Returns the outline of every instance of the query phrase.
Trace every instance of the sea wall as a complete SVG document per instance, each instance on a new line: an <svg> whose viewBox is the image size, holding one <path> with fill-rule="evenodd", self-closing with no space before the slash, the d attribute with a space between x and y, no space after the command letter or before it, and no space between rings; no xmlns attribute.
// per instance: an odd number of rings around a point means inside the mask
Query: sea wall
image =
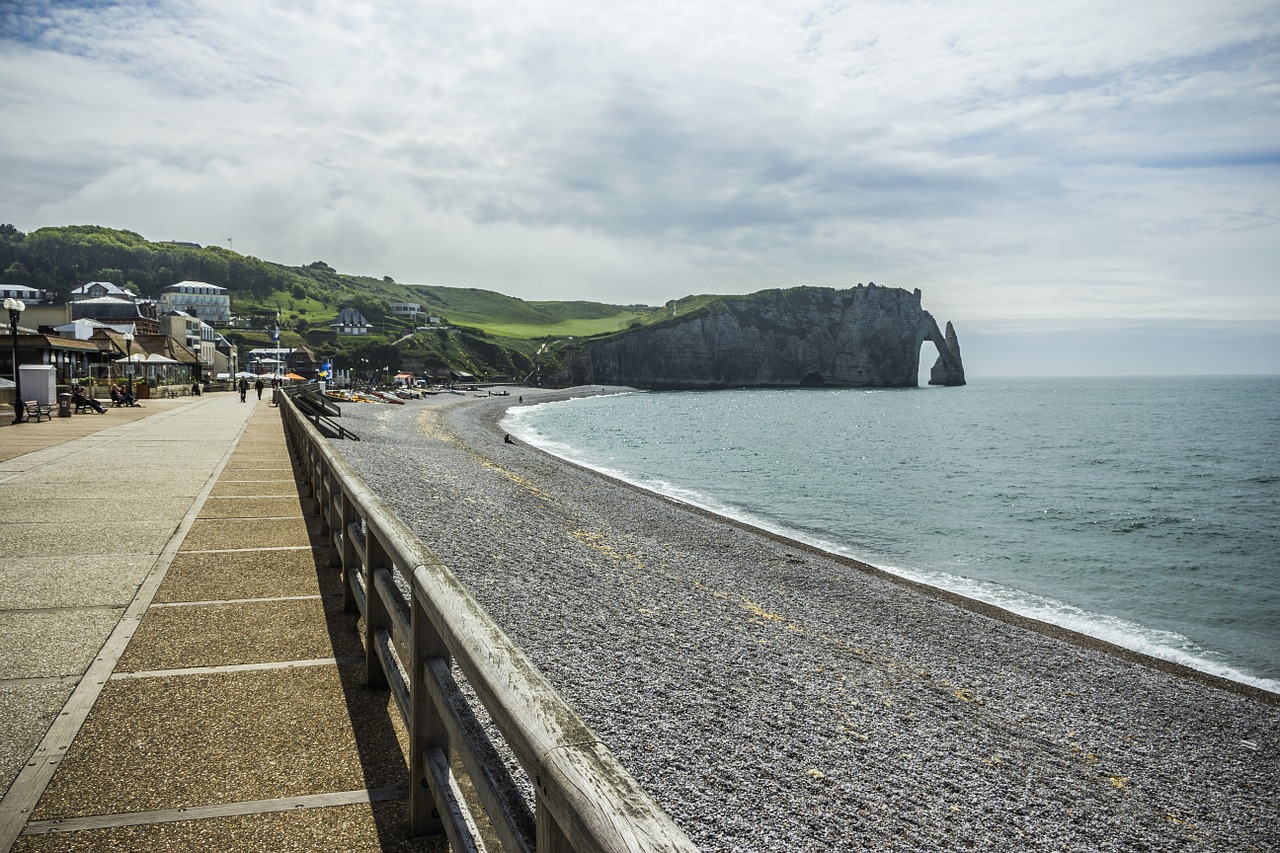
<svg viewBox="0 0 1280 853"><path fill-rule="evenodd" d="M921 307L921 292L868 285L842 290L806 287L768 291L717 300L701 311L600 339L584 341L564 351L564 370L557 380L562 385L610 384L649 389L708 389L732 387L916 387L922 343L932 341L938 349L939 361L932 371L930 384L964 385L964 374L953 327L947 325L951 338L944 337L932 315Z"/></svg>

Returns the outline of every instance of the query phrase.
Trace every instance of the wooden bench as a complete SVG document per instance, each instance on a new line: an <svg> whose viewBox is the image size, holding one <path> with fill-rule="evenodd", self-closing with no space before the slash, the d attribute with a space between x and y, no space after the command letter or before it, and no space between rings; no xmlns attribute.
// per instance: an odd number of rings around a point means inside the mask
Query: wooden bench
<svg viewBox="0 0 1280 853"><path fill-rule="evenodd" d="M35 419L38 423L42 417L47 420L51 420L52 414L52 405L39 404L37 401L32 400L24 402L27 420Z"/></svg>

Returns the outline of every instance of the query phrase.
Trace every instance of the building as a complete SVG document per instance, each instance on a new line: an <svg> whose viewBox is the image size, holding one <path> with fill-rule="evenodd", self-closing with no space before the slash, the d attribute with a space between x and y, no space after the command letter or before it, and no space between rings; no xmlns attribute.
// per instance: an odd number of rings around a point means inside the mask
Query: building
<svg viewBox="0 0 1280 853"><path fill-rule="evenodd" d="M391 313L395 316L416 320L423 315L422 307L419 303L397 302L394 301L389 303Z"/></svg>
<svg viewBox="0 0 1280 853"><path fill-rule="evenodd" d="M286 348L282 347L260 348L251 349L244 357L242 368L259 374L294 373L307 379L315 379L320 363L313 352L307 346Z"/></svg>
<svg viewBox="0 0 1280 853"><path fill-rule="evenodd" d="M138 297L133 292L109 282L101 281L94 281L77 287L70 291L69 297L70 301L76 301L106 297L110 297L132 301L137 301Z"/></svg>
<svg viewBox="0 0 1280 853"><path fill-rule="evenodd" d="M151 301L113 296L83 297L69 303L71 310L71 320L92 319L116 327L133 324L139 334L155 334L159 332L159 325L156 315L156 304Z"/></svg>
<svg viewBox="0 0 1280 853"><path fill-rule="evenodd" d="M62 337L80 340L89 340L99 328L110 329L122 333L128 333L132 334L136 332L136 325L131 322L113 325L102 322L94 319L82 318L54 327L54 331Z"/></svg>
<svg viewBox="0 0 1280 853"><path fill-rule="evenodd" d="M193 317L197 317L209 324L227 324L231 317L230 309L231 301L228 289L203 282L187 280L162 288L159 299L160 313L181 311Z"/></svg>
<svg viewBox="0 0 1280 853"><path fill-rule="evenodd" d="M0 299L11 298L20 300L28 304L32 304L50 301L51 295L48 291L17 284L0 283Z"/></svg>
<svg viewBox="0 0 1280 853"><path fill-rule="evenodd" d="M365 335L371 332L372 326L358 310L353 308L343 308L335 319L329 326L338 335Z"/></svg>
<svg viewBox="0 0 1280 853"><path fill-rule="evenodd" d="M160 323L162 331L169 337L182 344L188 349L198 354L200 362L205 371L211 371L215 365L217 346L217 336L213 327L203 320L182 311L171 311L161 316Z"/></svg>

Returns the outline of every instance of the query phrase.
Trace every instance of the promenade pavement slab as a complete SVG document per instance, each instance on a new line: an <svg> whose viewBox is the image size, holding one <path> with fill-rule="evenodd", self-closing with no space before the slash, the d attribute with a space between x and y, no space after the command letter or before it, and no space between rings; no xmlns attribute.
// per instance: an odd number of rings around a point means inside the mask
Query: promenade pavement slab
<svg viewBox="0 0 1280 853"><path fill-rule="evenodd" d="M330 569L309 501L300 496L277 409L228 394L157 407L146 416L77 435L64 428L64 441L0 460L0 533L25 538L39 554L34 572L26 560L0 557L0 627L7 636L33 636L0 670L0 791L0 851L121 850L445 850L444 840L407 838L405 734L387 692L366 689L356 615L343 611L340 578ZM85 471L108 472L114 491L92 477L84 490L72 486ZM46 499L54 509L45 515L28 508ZM14 425L13 431L48 425Z"/></svg>
<svg viewBox="0 0 1280 853"><path fill-rule="evenodd" d="M0 678L0 742L7 744L0 765L0 791L6 791L62 708L68 693L59 681L57 689L37 690L38 684L13 684L13 679L57 679L82 676L119 621L182 520L243 428L249 414L211 397L161 401L141 408L109 409L107 413L0 426L0 540L9 545L0 556L0 632L6 639L8 658Z"/></svg>

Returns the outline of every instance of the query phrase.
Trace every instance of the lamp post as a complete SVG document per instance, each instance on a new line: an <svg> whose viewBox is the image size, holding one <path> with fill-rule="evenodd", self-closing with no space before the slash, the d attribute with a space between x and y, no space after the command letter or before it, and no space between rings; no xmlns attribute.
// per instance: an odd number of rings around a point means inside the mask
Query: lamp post
<svg viewBox="0 0 1280 853"><path fill-rule="evenodd" d="M19 316L26 309L23 301L10 297L4 300L4 307L8 310L10 326L12 349L14 392L14 406L15 416L12 423L16 424L25 422L25 407L23 403L20 385L17 338Z"/></svg>
<svg viewBox="0 0 1280 853"><path fill-rule="evenodd" d="M128 395L131 400L134 395L134 390L133 375L131 355L131 346L135 336L131 333L126 332L123 336L126 343L126 356L128 384Z"/></svg>

